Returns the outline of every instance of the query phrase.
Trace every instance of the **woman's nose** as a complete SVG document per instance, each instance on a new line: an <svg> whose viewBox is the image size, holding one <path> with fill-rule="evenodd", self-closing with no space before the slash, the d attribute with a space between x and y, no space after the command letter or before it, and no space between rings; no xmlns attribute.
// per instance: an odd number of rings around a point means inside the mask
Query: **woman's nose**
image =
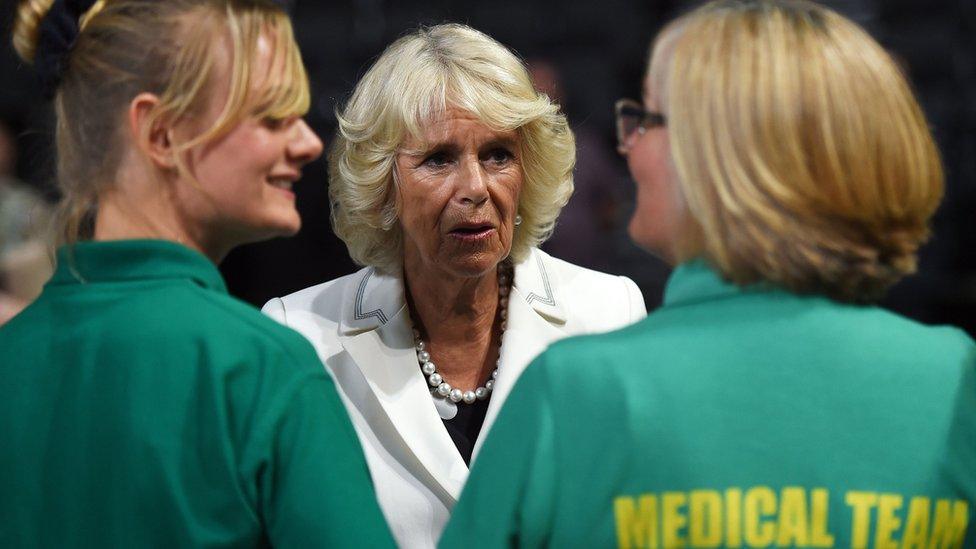
<svg viewBox="0 0 976 549"><path fill-rule="evenodd" d="M288 146L288 153L291 159L305 164L318 158L322 154L324 145L321 140L303 119L299 119L295 125L294 130L294 136Z"/></svg>
<svg viewBox="0 0 976 549"><path fill-rule="evenodd" d="M461 161L461 168L458 175L459 182L458 187L458 197L464 203L470 203L475 205L479 205L488 199L488 177L479 159L475 158L473 159L465 159Z"/></svg>

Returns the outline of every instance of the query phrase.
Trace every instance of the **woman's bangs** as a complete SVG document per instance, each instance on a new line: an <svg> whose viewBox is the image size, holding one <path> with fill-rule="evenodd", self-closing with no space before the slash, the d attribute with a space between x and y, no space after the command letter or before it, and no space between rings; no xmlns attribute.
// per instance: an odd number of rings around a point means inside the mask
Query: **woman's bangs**
<svg viewBox="0 0 976 549"><path fill-rule="evenodd" d="M310 108L310 92L308 79L298 47L294 40L291 26L284 14L270 13L266 22L262 25L264 34L274 39L274 54L271 64L271 75L267 77L256 97L254 102L257 106L256 117L281 119L298 116L304 116Z"/></svg>

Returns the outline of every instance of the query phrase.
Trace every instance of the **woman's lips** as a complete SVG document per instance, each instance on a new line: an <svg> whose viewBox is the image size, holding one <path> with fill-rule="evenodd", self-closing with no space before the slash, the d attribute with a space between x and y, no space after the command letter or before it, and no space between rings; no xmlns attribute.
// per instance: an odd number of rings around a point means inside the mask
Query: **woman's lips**
<svg viewBox="0 0 976 549"><path fill-rule="evenodd" d="M295 194L293 188L294 179L288 178L282 178L267 178L266 183L285 195L293 199L295 198Z"/></svg>
<svg viewBox="0 0 976 549"><path fill-rule="evenodd" d="M495 231L494 227L488 226L480 226L478 227L459 227L449 232L449 235L454 238L463 242L477 242L491 237Z"/></svg>

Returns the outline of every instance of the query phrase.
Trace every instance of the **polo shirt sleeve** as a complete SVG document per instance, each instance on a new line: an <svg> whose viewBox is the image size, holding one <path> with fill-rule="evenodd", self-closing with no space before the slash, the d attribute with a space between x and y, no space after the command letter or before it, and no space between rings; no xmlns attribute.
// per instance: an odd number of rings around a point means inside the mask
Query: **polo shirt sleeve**
<svg viewBox="0 0 976 549"><path fill-rule="evenodd" d="M439 544L443 549L473 545L482 548L530 546L546 546L551 528L553 503L556 497L556 479L558 462L554 448L554 416L552 408L551 387L547 382L546 353L532 363L521 376L501 411L473 465L470 475Z"/></svg>
<svg viewBox="0 0 976 549"><path fill-rule="evenodd" d="M265 461L258 476L260 512L272 547L394 547L392 538L378 505L364 456L353 428L332 382L309 348L310 360L314 360L316 368L291 381L272 411L266 434Z"/></svg>

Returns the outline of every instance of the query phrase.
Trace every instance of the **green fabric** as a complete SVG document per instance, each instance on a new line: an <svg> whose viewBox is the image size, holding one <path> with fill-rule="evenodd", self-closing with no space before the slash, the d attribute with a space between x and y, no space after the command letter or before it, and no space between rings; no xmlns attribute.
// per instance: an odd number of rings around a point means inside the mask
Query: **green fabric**
<svg viewBox="0 0 976 549"><path fill-rule="evenodd" d="M874 307L858 307L761 287L738 288L724 282L700 260L679 267L668 282L664 306L642 322L610 334L573 338L556 343L527 368L490 431L440 545L449 549L477 541L477 547L747 547L770 546L823 547L976 547L972 515L976 509L976 345L957 329L927 327Z"/></svg>
<svg viewBox="0 0 976 549"><path fill-rule="evenodd" d="M362 451L330 378L305 339L228 295L218 270L203 255L164 240L81 243L58 252L58 268L39 299L0 331L0 547L116 547L393 546L377 505Z"/></svg>

